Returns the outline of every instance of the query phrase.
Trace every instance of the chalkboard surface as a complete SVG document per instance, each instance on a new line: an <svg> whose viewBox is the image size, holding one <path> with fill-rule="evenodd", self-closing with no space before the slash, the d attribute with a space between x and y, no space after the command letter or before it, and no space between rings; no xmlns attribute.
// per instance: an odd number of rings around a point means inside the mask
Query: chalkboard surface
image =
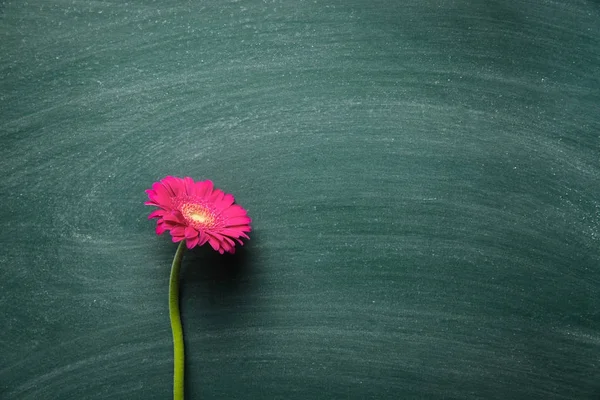
<svg viewBox="0 0 600 400"><path fill-rule="evenodd" d="M171 396L172 352L167 306L169 266L176 247L167 235L156 237L143 191L168 174L213 180L216 186L235 195L253 219L251 239L237 254L222 256L205 247L186 253L183 266L181 302L187 349L186 392L191 399L600 399L600 2L592 0L538 1L488 0L149 1L30 0L0 2L0 328L0 399L167 399Z"/></svg>

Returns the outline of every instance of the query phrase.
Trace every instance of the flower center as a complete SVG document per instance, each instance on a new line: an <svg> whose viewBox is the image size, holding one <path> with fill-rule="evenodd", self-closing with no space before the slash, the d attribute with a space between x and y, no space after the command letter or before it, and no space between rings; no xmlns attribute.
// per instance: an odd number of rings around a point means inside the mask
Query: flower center
<svg viewBox="0 0 600 400"><path fill-rule="evenodd" d="M188 224L198 230L202 230L213 227L217 224L217 219L213 212L209 208L205 206L200 204L190 203L184 203L181 207L181 212Z"/></svg>

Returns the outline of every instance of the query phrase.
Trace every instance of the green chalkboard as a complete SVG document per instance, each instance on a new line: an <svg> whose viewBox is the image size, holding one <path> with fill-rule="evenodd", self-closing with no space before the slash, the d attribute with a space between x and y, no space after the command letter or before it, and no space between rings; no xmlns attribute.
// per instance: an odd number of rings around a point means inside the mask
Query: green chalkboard
<svg viewBox="0 0 600 400"><path fill-rule="evenodd" d="M187 351L186 393L190 399L600 399L600 2L593 0L313 0L150 1L31 0L0 2L0 399L167 399L171 396L172 352L167 303L169 267L176 248L168 235L155 236L144 191L167 174L212 180L246 208L253 220L252 239L235 254L221 256L206 246L186 253L183 264L181 304Z"/></svg>

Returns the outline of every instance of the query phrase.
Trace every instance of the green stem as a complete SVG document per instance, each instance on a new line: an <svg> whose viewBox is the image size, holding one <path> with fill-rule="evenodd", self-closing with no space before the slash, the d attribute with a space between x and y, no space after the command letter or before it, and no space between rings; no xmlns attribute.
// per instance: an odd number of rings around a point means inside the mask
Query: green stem
<svg viewBox="0 0 600 400"><path fill-rule="evenodd" d="M179 308L179 273L185 247L185 240L182 240L178 247L172 264L169 289L169 312L173 338L174 356L174 367L173 396L174 400L184 400L184 348L183 333Z"/></svg>

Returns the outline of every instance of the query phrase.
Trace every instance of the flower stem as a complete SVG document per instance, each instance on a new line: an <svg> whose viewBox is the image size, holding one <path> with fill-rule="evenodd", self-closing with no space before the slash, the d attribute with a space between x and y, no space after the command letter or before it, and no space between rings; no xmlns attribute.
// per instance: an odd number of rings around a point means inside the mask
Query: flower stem
<svg viewBox="0 0 600 400"><path fill-rule="evenodd" d="M183 332L182 327L179 308L179 273L185 247L185 240L182 240L178 247L172 264L169 288L169 312L173 338L174 358L173 395L174 400L184 400L184 359L185 355L184 350Z"/></svg>

